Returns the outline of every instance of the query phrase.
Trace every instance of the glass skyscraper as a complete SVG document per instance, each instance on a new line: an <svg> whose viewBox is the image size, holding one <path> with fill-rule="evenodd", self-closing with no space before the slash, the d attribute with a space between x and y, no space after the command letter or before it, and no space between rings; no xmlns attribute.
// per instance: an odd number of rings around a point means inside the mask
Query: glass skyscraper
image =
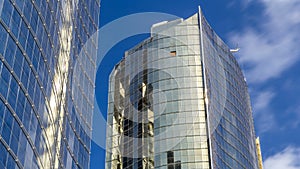
<svg viewBox="0 0 300 169"><path fill-rule="evenodd" d="M181 19L163 22L153 25L151 29L151 37L142 42L132 49L126 52L124 58L115 67L110 76L108 115L107 140L106 169L224 169L228 168L241 169L257 169L258 165L253 122L250 101L246 82L239 66L230 49L217 35L209 25L199 8L198 13L185 20Z"/></svg>
<svg viewBox="0 0 300 169"><path fill-rule="evenodd" d="M14 169L21 168L29 169L76 168L88 169L91 144L91 121L93 109L94 94L95 62L96 58L97 38L91 40L92 35L98 30L100 0L0 0L0 168ZM92 42L88 45L84 45L88 41Z"/></svg>

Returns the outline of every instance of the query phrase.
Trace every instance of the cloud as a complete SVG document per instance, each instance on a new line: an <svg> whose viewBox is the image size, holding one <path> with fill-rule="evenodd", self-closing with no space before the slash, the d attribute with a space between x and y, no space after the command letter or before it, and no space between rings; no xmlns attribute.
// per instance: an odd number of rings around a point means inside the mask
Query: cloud
<svg viewBox="0 0 300 169"><path fill-rule="evenodd" d="M283 129L286 129L288 130L293 129L297 129L299 127L300 121L300 102L298 103L297 104L292 106L286 110L285 114L291 118L288 118L287 123L286 121L287 125L282 125Z"/></svg>
<svg viewBox="0 0 300 169"><path fill-rule="evenodd" d="M274 98L275 94L274 92L270 91L262 91L264 92L259 92L259 94L255 97L254 101L253 108L255 112L259 112L264 110L267 109L268 106L273 98Z"/></svg>
<svg viewBox="0 0 300 169"><path fill-rule="evenodd" d="M259 0L265 7L263 16L259 25L254 28L248 28L241 33L230 37L230 42L233 44L238 43L241 49L238 55L239 62L246 67L246 76L249 83L262 83L272 78L278 77L286 70L294 64L300 59L300 50L299 46L300 42L300 32L299 34L300 26L300 1L296 0Z"/></svg>
<svg viewBox="0 0 300 169"><path fill-rule="evenodd" d="M300 169L300 148L290 147L289 147L274 155L267 158L264 162L264 168L267 169Z"/></svg>
<svg viewBox="0 0 300 169"><path fill-rule="evenodd" d="M254 94L253 105L253 114L255 119L256 125L258 132L259 135L270 130L276 126L276 123L274 115L272 112L273 112L269 107L270 104L272 100L275 96L275 94L273 91L267 90L265 91L261 91L258 93Z"/></svg>

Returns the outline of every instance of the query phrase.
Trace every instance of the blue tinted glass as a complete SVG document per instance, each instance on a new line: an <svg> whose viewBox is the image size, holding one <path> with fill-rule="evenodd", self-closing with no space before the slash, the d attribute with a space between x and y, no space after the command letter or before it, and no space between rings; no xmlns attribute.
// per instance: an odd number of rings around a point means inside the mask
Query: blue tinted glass
<svg viewBox="0 0 300 169"><path fill-rule="evenodd" d="M89 26L93 21L88 18L87 12L96 13L93 11L82 10L80 6L90 6L95 2L89 1L80 1L79 9L73 11L72 16L74 16L74 25L80 30L78 36L72 35L73 39L69 42L62 41L62 35L58 34L65 26L69 26L63 19L64 12L70 12L59 9L66 8L67 4L60 1L50 1L38 0L34 1L14 0L14 7L9 0L0 2L3 3L3 9L1 13L1 19L6 26L11 30L7 32L0 23L0 53L8 64L9 69L4 66L2 71L2 61L0 68L0 93L16 113L22 124L32 138L36 146L38 152L38 156L43 154L48 150L44 147L45 143L45 138L42 129L37 120L37 113L45 128L49 126L49 115L52 116L54 108L45 111L46 101L51 99L56 102L52 106L60 105L59 99L53 98L52 92L56 92L52 82L54 74L60 73L61 69L57 67L59 52L64 52L60 43L68 43L76 48L71 48L71 53L63 56L72 59L76 58L74 51L80 51L81 43L85 43L88 37L87 33L93 33ZM68 118L73 120L69 132L75 139L74 144L70 145L66 144L61 153L66 154L71 153L75 155L71 160L75 167L78 163L83 168L88 168L89 154L87 149L83 148L84 144L89 147L90 141L85 134L81 125L85 125L79 117L78 113L84 113L93 109L89 108L88 100L80 98L79 104L75 104L77 108L86 112L78 112L76 111ZM31 162L26 168L38 168L36 157L31 158L32 153L28 149L24 155L26 144L20 148L17 143L23 143L27 142L27 138L23 135L20 129L19 124L15 122L14 117L6 110L7 114L1 116L0 125L5 127L5 131L1 134L18 157L21 164L24 164L26 155ZM93 91L93 85L86 87L89 82L82 82L88 79L82 79L81 83L84 92ZM0 168L14 168L15 162L8 159ZM73 104L69 92L67 88L67 99L66 106ZM90 74L92 72L90 67L83 67L80 71ZM56 142L52 142L53 146L49 150L53 154ZM4 112L4 105L0 104L0 108L2 115ZM75 133L81 137L82 143L75 137ZM88 60L82 60L83 65L89 64ZM62 161L67 162L67 156L64 154ZM24 84L24 91L18 85ZM12 72L16 73L16 77L11 76ZM87 55L85 59L93 58ZM46 159L46 161L53 161L53 159ZM10 34L17 39L13 40ZM99 11L99 6L94 9ZM86 28L82 28L83 22ZM52 70L48 74L48 68ZM11 128L13 128L12 135L11 137ZM79 41L80 36L83 41ZM71 110L67 110L71 115ZM68 84L72 81L67 80ZM79 44L78 49L75 47ZM29 57L25 60L26 55ZM82 20L78 19L82 16ZM64 129L64 125L60 128ZM33 111L32 106L35 107ZM70 148L68 151L66 147Z"/></svg>
<svg viewBox="0 0 300 169"><path fill-rule="evenodd" d="M0 142L0 155L1 153L0 158L0 164L1 164L3 165L1 166L5 166L7 154L7 151L3 144ZM2 167L4 168L6 167Z"/></svg>
<svg viewBox="0 0 300 169"><path fill-rule="evenodd" d="M11 133L11 129L8 127L9 126L4 123L3 125L2 132L2 136L4 140L7 144L9 144Z"/></svg>
<svg viewBox="0 0 300 169"><path fill-rule="evenodd" d="M4 4L2 10L3 10L2 13L1 17L6 25L9 26L11 15L11 14L13 7L10 2L11 1L4 1Z"/></svg>

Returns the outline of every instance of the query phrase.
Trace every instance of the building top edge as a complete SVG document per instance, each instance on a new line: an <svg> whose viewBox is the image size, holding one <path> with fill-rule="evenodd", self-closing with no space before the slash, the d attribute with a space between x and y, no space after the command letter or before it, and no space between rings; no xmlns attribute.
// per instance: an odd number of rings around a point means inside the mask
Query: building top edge
<svg viewBox="0 0 300 169"><path fill-rule="evenodd" d="M169 21L163 21L152 25L151 30L151 36L153 36L153 34L156 34L171 27L175 26L183 22L185 20L182 18L178 18L180 19L177 19Z"/></svg>

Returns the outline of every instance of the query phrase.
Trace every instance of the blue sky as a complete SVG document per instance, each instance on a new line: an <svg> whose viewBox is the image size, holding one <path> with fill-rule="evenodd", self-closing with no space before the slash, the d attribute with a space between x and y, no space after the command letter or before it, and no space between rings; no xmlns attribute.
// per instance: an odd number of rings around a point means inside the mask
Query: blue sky
<svg viewBox="0 0 300 169"><path fill-rule="evenodd" d="M256 133L260 138L265 169L300 169L300 95L300 77L300 1L296 0L217 0L201 0L203 1L189 0L182 1L176 0L153 0L149 1L141 0L102 0L101 4L100 29L117 19L132 14L150 12L161 12L178 16L179 17L186 18L196 13L199 5L200 5L208 21L221 38L232 47L238 46L241 50L235 55L245 73L249 87L253 109L254 118ZM124 39L112 47L105 56L98 69L96 81L96 98L102 115L106 118L106 113L108 82L108 76L113 67L123 56L124 52L150 35L145 33ZM91 169L104 169L104 151L98 143L92 144L91 165ZM127 29L131 26L137 26L141 23L126 23L119 29ZM113 29L109 34L117 36L120 32ZM104 130L100 134L104 140L105 138ZM105 39L99 42L105 44ZM94 124L94 129L99 127Z"/></svg>

